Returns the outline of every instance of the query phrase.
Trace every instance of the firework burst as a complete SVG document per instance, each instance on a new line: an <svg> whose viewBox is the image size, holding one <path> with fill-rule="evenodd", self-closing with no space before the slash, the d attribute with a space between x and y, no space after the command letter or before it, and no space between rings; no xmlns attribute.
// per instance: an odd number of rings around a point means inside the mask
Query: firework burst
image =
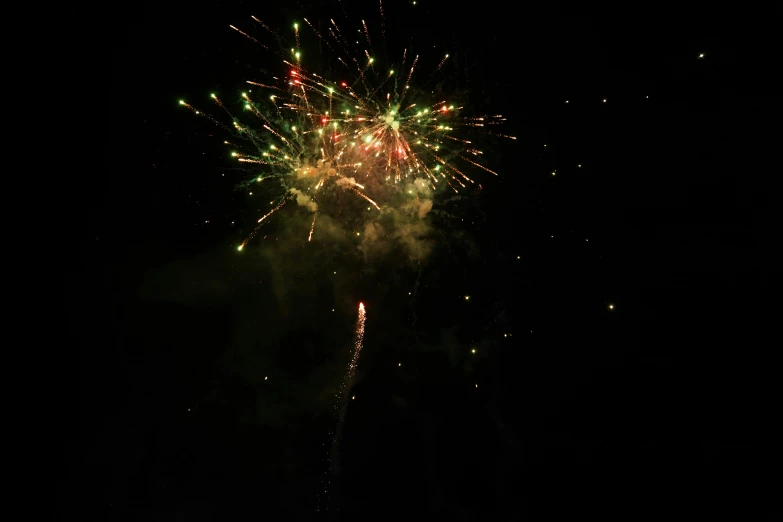
<svg viewBox="0 0 783 522"><path fill-rule="evenodd" d="M503 122L502 116L461 116L461 107L445 99L435 100L424 89L435 73L440 72L448 61L449 55L439 58L432 74L418 87L414 81L418 76L420 57L404 50L396 65L380 68L373 58L370 31L363 19L358 30L364 39L351 45L334 20L330 19L323 33L304 18L307 35L334 56L339 70L320 74L304 67L304 37L298 23L293 24L291 47L273 46L232 25L232 29L279 58L280 74L247 80L248 90L240 95L245 117L237 118L217 95L211 95L215 104L229 115L227 124L181 100L183 106L234 135L226 143L234 160L254 169L253 178L242 186L249 191L254 183L273 191L269 210L263 211L259 223L239 246L240 251L287 201L294 200L313 214L308 241L317 233L316 216L322 204L333 205L338 192L350 193L370 204L366 212L392 212L406 206L409 199L430 200L439 187L448 187L456 192L478 185L468 174L468 168L498 175L481 163L482 151L474 145L469 133L503 136L490 132L491 126ZM283 37L256 17L252 17L265 37L280 42Z"/></svg>

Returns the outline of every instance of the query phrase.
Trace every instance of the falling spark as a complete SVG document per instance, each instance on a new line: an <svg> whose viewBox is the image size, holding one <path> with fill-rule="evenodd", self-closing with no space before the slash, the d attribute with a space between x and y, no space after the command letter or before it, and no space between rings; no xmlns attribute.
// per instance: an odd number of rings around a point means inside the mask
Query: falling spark
<svg viewBox="0 0 783 522"><path fill-rule="evenodd" d="M366 200L373 205L376 209L381 210L377 203L370 198L366 195L359 191L355 189L352 189L354 192Z"/></svg>
<svg viewBox="0 0 783 522"><path fill-rule="evenodd" d="M252 231L240 245L238 248L239 251L242 251L249 241L256 235L258 231L263 225L265 220L286 204L288 200L285 200L274 208L269 212L258 220L258 226Z"/></svg>
<svg viewBox="0 0 783 522"><path fill-rule="evenodd" d="M258 221L259 224L269 217L275 212L281 208L286 202L286 200L278 205L265 215L261 217Z"/></svg>

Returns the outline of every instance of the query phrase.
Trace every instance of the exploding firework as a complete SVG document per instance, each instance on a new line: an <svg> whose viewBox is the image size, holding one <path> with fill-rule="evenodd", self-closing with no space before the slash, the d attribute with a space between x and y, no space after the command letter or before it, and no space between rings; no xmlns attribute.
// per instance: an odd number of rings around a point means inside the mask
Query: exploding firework
<svg viewBox="0 0 783 522"><path fill-rule="evenodd" d="M287 46L279 45L285 38L255 17L251 17L264 35L258 38L232 25L232 29L279 59L279 74L247 80L248 90L240 95L245 117L237 118L216 94L210 96L231 120L226 123L197 109L183 100L180 104L232 134L232 139L225 142L236 161L255 170L251 180L243 185L248 191L257 184L272 191L271 205L238 248L242 250L274 213L292 199L313 214L308 241L316 234L316 213L344 204L338 194L345 191L370 204L366 207L354 205L352 212L339 212L341 216L362 213L361 220L372 220L382 212L393 212L416 203L430 202L438 187L449 187L456 192L478 186L466 171L470 168L497 175L481 162L482 152L473 142L469 134L503 136L489 131L503 120L502 116L461 116L461 107L446 99L432 99L426 86L448 61L448 54L433 61L402 49L400 60L382 68L374 59L370 31L363 19L360 25L361 41L349 41L332 18L322 33L305 17L303 27L294 22L289 33L292 42ZM305 49L317 47L302 45L307 37L337 60L339 71L318 72L305 68ZM431 74L418 85L419 64L426 61L437 64ZM279 42L276 46L265 43L266 38Z"/></svg>

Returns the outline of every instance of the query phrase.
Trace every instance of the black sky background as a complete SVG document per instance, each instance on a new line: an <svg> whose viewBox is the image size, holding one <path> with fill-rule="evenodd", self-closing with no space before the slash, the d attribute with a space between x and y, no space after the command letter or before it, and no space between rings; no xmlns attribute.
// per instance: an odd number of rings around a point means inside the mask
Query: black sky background
<svg viewBox="0 0 783 522"><path fill-rule="evenodd" d="M282 233L274 245L254 241L240 257L234 249L253 214L227 173L221 134L176 105L180 97L206 109L210 92L234 93L265 57L227 26L251 27L250 14L281 28L299 18L328 19L340 6L221 3L198 7L161 3L134 4L106 14L102 25L74 9L74 70L100 79L92 101L106 109L91 126L91 141L103 142L103 169L68 182L73 226L65 237L76 252L63 267L68 346L78 347L80 363L62 390L80 411L65 413L56 496L59 512L116 520L223 520L280 515L312 520L332 422L330 401L345 367L358 300L368 303L367 337L342 443L342 476L329 507L343 518L432 515L458 520L560 519L574 515L643 519L672 515L771 518L778 445L773 428L776 336L770 334L776 292L769 263L776 237L771 227L781 91L773 45L780 13L770 9L719 12L707 2L684 9L674 4L621 8L551 3L520 6L486 2L460 8L424 2L384 4L388 35L414 36L418 46L454 56L456 81L471 92L470 104L505 114L517 141L497 147L499 177L482 176L483 191L443 209L460 216L442 224L441 248L422 266L417 299L410 301L418 270L400 255L368 268L346 247L320 246L317 254L285 235L285 221L272 224ZM377 18L376 5L345 5L352 20Z"/></svg>

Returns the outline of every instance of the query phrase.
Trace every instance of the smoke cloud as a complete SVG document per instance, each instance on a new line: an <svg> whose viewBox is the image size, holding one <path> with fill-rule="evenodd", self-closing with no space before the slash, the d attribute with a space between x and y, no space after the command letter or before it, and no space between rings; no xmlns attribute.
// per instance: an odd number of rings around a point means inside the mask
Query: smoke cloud
<svg viewBox="0 0 783 522"><path fill-rule="evenodd" d="M290 192L296 196L296 201L299 206L303 206L314 213L318 210L318 206L316 202L312 200L310 196L299 190L295 188L291 188Z"/></svg>
<svg viewBox="0 0 783 522"><path fill-rule="evenodd" d="M416 263L427 258L432 251L434 243L433 238L433 227L431 222L427 217L433 207L432 197L433 193L427 180L423 179L418 179L404 185L401 196L404 202L396 206L396 210L388 211L379 221L365 223L362 240L358 248L364 256L366 261L374 261L396 250L401 250L412 262Z"/></svg>
<svg viewBox="0 0 783 522"><path fill-rule="evenodd" d="M346 188L356 185L355 179L351 177L351 178L342 177L338 179L335 182L339 187Z"/></svg>
<svg viewBox="0 0 783 522"><path fill-rule="evenodd" d="M310 165L306 161L305 164L296 170L297 177L300 178L311 177L316 178L320 178L337 175L337 171L332 166L332 162L320 159L315 162L315 165Z"/></svg>

